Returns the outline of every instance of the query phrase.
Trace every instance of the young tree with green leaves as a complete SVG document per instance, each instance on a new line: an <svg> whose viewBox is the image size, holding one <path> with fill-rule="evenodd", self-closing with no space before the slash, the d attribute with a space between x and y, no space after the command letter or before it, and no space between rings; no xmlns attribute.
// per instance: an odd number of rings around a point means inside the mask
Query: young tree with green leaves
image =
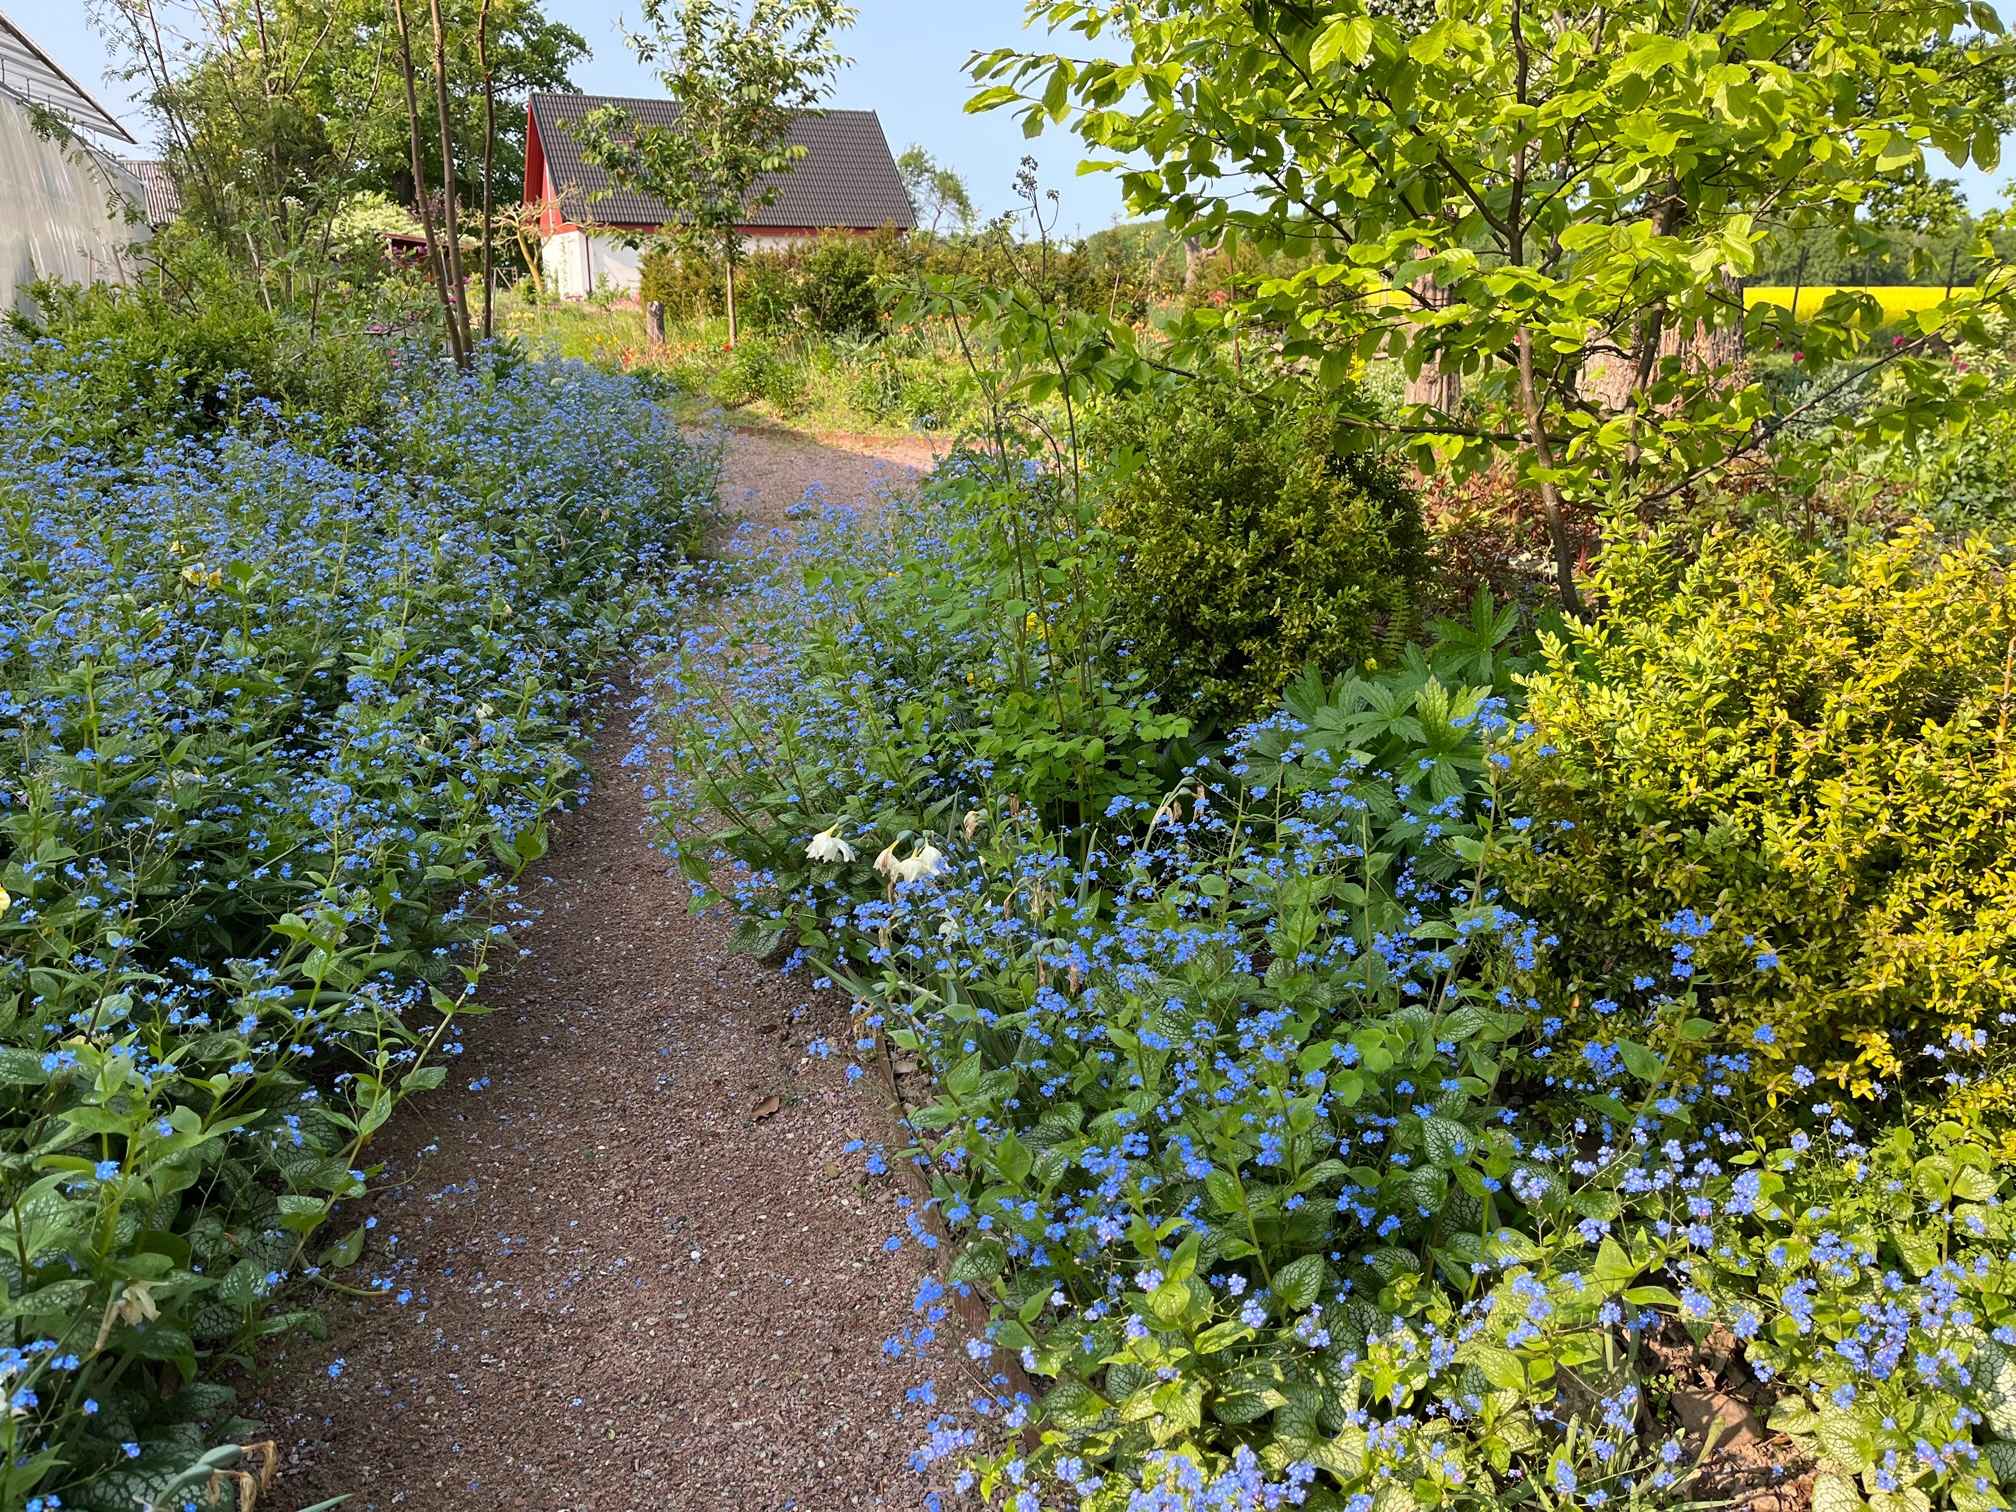
<svg viewBox="0 0 2016 1512"><path fill-rule="evenodd" d="M1580 609L1567 507L1679 493L1790 424L1730 359L1746 318L1737 283L1778 228L1843 221L1936 148L1956 162L1995 163L2009 66L1994 8L1958 0L1456 0L1398 5L1385 0L1034 0L1029 17L1085 39L1094 55L1003 50L975 58L976 109L1017 108L1030 135L1066 119L1123 179L1130 208L1184 233L1306 253L1301 270L1263 283L1226 317L1280 333L1282 354L1334 385L1375 355L1458 375L1476 408L1459 416L1428 404L1409 405L1396 425L1368 412L1361 424L1398 432L1425 466L1481 467L1508 453L1546 508L1563 604ZM1983 310L2011 302L2008 271L1997 267L1923 316L1910 340L1871 347L1880 314L1866 297L1840 296L1796 334L1810 366L1904 370L1859 422L1892 437L1947 414L1972 391L1933 355L1935 342L1982 330ZM1766 309L1748 317L1752 335L1789 315Z"/></svg>
<svg viewBox="0 0 2016 1512"><path fill-rule="evenodd" d="M431 27L438 10L444 66L425 42L412 48L417 93L438 114L445 94L446 137L436 121L423 131L416 165L403 87L396 19L390 0L209 0L193 9L170 0L85 0L89 11L160 124L186 213L235 252L251 249L284 287L292 261L320 242L330 217L355 195L381 193L420 212L421 184L440 197L450 177L459 206L517 202L528 92L568 90L568 71L588 50L578 32L547 18L545 0L445 0L416 6Z"/></svg>
<svg viewBox="0 0 2016 1512"><path fill-rule="evenodd" d="M913 145L896 158L896 166L919 226L936 235L948 216L960 231L970 231L976 216L976 210L964 180L957 171L935 159L922 145Z"/></svg>
<svg viewBox="0 0 2016 1512"><path fill-rule="evenodd" d="M794 120L821 105L844 62L833 39L854 21L855 11L838 0L755 0L746 21L738 7L718 0L643 0L644 30L626 35L640 62L653 67L680 112L677 126L645 126L617 105L599 108L585 116L577 131L585 159L606 168L614 184L661 199L672 213L669 231L723 257L731 346L737 338L734 271L741 252L740 228L752 211L775 200L778 176L789 171L805 152L790 140Z"/></svg>

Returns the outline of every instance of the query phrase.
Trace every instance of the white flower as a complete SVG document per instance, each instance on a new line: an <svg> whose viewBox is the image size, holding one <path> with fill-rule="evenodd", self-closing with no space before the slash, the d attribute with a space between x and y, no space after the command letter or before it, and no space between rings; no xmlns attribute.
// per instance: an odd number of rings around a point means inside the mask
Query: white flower
<svg viewBox="0 0 2016 1512"><path fill-rule="evenodd" d="M976 809L967 811L964 817L962 828L964 836L968 841L972 840L984 822L984 816L981 811Z"/></svg>
<svg viewBox="0 0 2016 1512"><path fill-rule="evenodd" d="M805 849L805 855L810 861L850 863L856 859L855 848L837 834L840 826L837 821L830 829L812 837Z"/></svg>
<svg viewBox="0 0 2016 1512"><path fill-rule="evenodd" d="M127 1284L116 1305L116 1312L120 1319L130 1325L137 1325L144 1321L151 1322L159 1317L158 1307L151 1294L151 1282L140 1281Z"/></svg>
<svg viewBox="0 0 2016 1512"><path fill-rule="evenodd" d="M899 862L895 856L896 842L893 842L878 855L873 863L873 869L893 883L899 879L899 874L903 863Z"/></svg>
<svg viewBox="0 0 2016 1512"><path fill-rule="evenodd" d="M945 869L943 853L936 847L928 842L910 856L896 864L896 880L908 882L933 877Z"/></svg>

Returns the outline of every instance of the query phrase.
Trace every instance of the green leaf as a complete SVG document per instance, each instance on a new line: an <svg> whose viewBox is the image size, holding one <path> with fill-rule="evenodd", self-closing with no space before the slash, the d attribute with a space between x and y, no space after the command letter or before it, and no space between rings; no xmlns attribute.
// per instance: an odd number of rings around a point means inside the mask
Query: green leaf
<svg viewBox="0 0 2016 1512"><path fill-rule="evenodd" d="M995 1147L995 1163L1004 1180L1011 1185L1020 1187L1031 1170L1033 1158L1028 1149L1011 1130L1004 1135Z"/></svg>
<svg viewBox="0 0 2016 1512"><path fill-rule="evenodd" d="M1866 1512L1867 1504L1850 1481L1837 1475L1822 1473L1814 1482L1811 1500L1811 1512Z"/></svg>
<svg viewBox="0 0 2016 1512"><path fill-rule="evenodd" d="M1422 1119L1424 1150L1428 1159L1438 1166L1448 1168L1464 1163L1474 1147L1471 1131L1464 1125L1448 1118L1433 1116Z"/></svg>
<svg viewBox="0 0 2016 1512"><path fill-rule="evenodd" d="M1626 1068L1635 1078L1648 1083L1658 1083L1665 1075L1665 1060L1655 1052L1633 1041L1623 1040L1617 1044Z"/></svg>
<svg viewBox="0 0 2016 1512"><path fill-rule="evenodd" d="M1189 1310L1192 1299L1191 1291L1187 1282L1176 1280L1165 1280L1149 1293L1147 1299L1150 1312L1157 1320L1172 1327L1180 1324Z"/></svg>
<svg viewBox="0 0 2016 1512"><path fill-rule="evenodd" d="M1007 1257L1004 1242L992 1237L980 1237L969 1242L954 1260L948 1272L949 1279L955 1283L974 1283L990 1281L1005 1267Z"/></svg>
<svg viewBox="0 0 2016 1512"><path fill-rule="evenodd" d="M1274 1291L1286 1309L1295 1312L1306 1311L1318 1301L1328 1274L1327 1264L1322 1256L1313 1254L1301 1257L1275 1272L1273 1281Z"/></svg>
<svg viewBox="0 0 2016 1512"><path fill-rule="evenodd" d="M1067 1381L1058 1385L1044 1398L1043 1411L1047 1420L1067 1429L1081 1430L1094 1427L1110 1409L1110 1404L1094 1390L1081 1382Z"/></svg>
<svg viewBox="0 0 2016 1512"><path fill-rule="evenodd" d="M1312 46L1310 52L1310 68L1316 72L1327 71L1340 57L1354 66L1362 65L1370 55L1373 37L1372 23L1367 16L1357 15L1340 18L1329 25Z"/></svg>
<svg viewBox="0 0 2016 1512"><path fill-rule="evenodd" d="M1495 1345L1479 1344L1464 1352L1464 1358L1476 1366L1493 1386L1503 1390L1523 1391L1528 1387L1527 1373L1518 1355L1511 1350Z"/></svg>
<svg viewBox="0 0 2016 1512"><path fill-rule="evenodd" d="M356 1264L361 1255L367 1232L366 1226L360 1223L344 1238L326 1249L320 1257L319 1264L326 1269L344 1269Z"/></svg>
<svg viewBox="0 0 2016 1512"><path fill-rule="evenodd" d="M1858 1475L1868 1468L1872 1460L1870 1436L1851 1412L1829 1407L1822 1410L1813 1435L1823 1457L1845 1473Z"/></svg>

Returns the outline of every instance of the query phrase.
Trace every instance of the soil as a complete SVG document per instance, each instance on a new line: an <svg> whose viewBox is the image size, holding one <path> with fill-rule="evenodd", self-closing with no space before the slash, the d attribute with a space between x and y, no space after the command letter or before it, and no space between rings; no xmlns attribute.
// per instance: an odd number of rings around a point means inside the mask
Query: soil
<svg viewBox="0 0 2016 1512"><path fill-rule="evenodd" d="M913 1240L888 1255L885 1240L906 1232L902 1182L867 1175L853 1139L898 1146L876 1076L846 1081L847 1004L728 949L728 920L688 913L686 886L647 841L640 774L622 765L630 734L621 714L609 720L592 757L592 798L556 824L553 847L521 889L537 920L520 936L525 952L485 982L492 1015L472 1023L445 1090L408 1104L371 1151L388 1169L360 1276L388 1278L393 1295L334 1299L326 1342L296 1335L242 1403L280 1441L281 1479L259 1505L296 1510L347 1492L353 1512L390 1508L804 1512L917 1505L927 1487L905 1464L933 1412L905 1394L929 1378L948 1401L960 1400L965 1327L951 1319L923 1358L883 1359L882 1342L916 1323L911 1304L929 1257ZM724 507L771 525L815 483L833 500L870 499L931 461L922 443L731 433ZM829 1059L807 1052L821 1037L837 1048Z"/></svg>

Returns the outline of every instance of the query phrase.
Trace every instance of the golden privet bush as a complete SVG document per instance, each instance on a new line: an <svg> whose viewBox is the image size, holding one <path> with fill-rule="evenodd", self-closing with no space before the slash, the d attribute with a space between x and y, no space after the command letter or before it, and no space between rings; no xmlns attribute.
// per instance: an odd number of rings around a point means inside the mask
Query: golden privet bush
<svg viewBox="0 0 2016 1512"><path fill-rule="evenodd" d="M1561 938L1551 955L1562 998L1584 1030L1677 983L1676 964L1716 1007L1726 1046L1759 1056L1782 1088L1798 1064L1861 1096L1885 1079L1979 1077L1979 1056L1946 1054L1951 1035L2016 1011L2016 762L2010 737L2012 610L2008 574L1986 537L1943 543L1922 528L1825 552L1764 529L1610 544L1594 577L1601 618L1546 646L1544 669L1530 680L1528 720L1512 779L1531 823L1504 858L1510 893ZM1698 939L1680 911L1714 920Z"/></svg>

